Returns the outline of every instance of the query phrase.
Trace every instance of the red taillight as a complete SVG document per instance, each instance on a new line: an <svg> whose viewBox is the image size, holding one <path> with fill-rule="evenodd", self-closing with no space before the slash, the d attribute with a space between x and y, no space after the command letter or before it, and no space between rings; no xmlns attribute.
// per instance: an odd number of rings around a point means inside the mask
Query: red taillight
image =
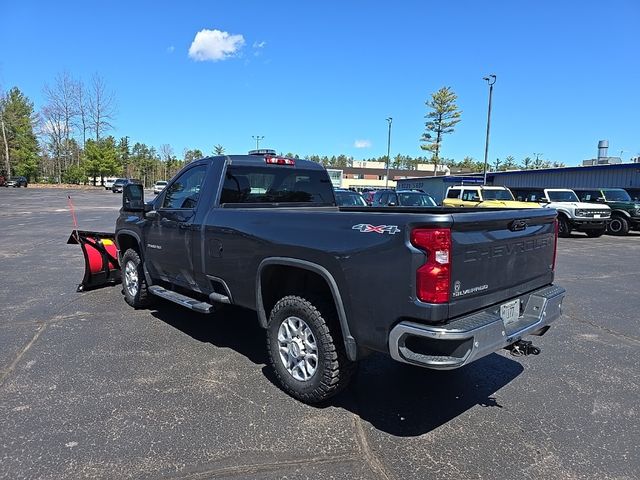
<svg viewBox="0 0 640 480"><path fill-rule="evenodd" d="M448 303L450 295L450 267L451 245L451 232L449 228L418 228L411 232L411 244L426 253L426 262L416 271L416 293L419 300L429 303Z"/></svg>
<svg viewBox="0 0 640 480"><path fill-rule="evenodd" d="M559 222L557 217L556 216L555 223L555 229L554 246L553 257L552 266L552 270L555 271L556 262L557 254L557 246L559 230Z"/></svg>
<svg viewBox="0 0 640 480"><path fill-rule="evenodd" d="M287 165L295 165L295 161L293 159L280 157L276 157L266 156L264 161L268 164Z"/></svg>

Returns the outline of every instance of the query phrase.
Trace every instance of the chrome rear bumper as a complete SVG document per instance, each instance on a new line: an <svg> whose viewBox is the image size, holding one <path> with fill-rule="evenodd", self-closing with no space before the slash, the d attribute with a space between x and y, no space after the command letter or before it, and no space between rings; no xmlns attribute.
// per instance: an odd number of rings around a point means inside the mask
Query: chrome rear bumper
<svg viewBox="0 0 640 480"><path fill-rule="evenodd" d="M541 335L547 331L549 324L561 316L561 305L566 291L560 286L548 286L520 297L523 312L516 321L505 325L499 314L500 306L494 307L459 318L445 325L428 325L406 321L401 322L392 329L389 336L389 346L391 357L398 361L422 366L433 369L456 369L509 345L528 335Z"/></svg>

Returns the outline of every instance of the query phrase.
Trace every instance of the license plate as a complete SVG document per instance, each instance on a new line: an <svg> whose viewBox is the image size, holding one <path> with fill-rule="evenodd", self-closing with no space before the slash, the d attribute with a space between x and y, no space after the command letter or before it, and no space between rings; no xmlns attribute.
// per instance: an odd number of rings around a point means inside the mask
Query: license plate
<svg viewBox="0 0 640 480"><path fill-rule="evenodd" d="M500 306L500 315L502 319L504 324L507 325L514 322L519 318L520 314L520 301L521 300L517 299L506 303Z"/></svg>
<svg viewBox="0 0 640 480"><path fill-rule="evenodd" d="M601 215L599 214L594 214L594 218L601 218Z"/></svg>

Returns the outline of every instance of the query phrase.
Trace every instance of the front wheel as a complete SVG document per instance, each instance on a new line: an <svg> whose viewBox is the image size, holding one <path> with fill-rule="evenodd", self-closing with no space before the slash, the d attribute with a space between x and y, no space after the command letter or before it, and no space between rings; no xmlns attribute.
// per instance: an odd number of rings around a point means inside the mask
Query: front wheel
<svg viewBox="0 0 640 480"><path fill-rule="evenodd" d="M355 370L355 363L347 358L334 309L316 301L312 302L299 296L286 296L278 301L271 311L267 328L267 347L271 365L282 388L292 396L306 403L315 404L326 400L337 394L347 386Z"/></svg>
<svg viewBox="0 0 640 480"><path fill-rule="evenodd" d="M566 217L562 216L564 215L559 215L558 220L558 236L561 237L569 237L571 234L571 227Z"/></svg>
<svg viewBox="0 0 640 480"><path fill-rule="evenodd" d="M125 300L129 305L135 308L143 308L152 305L153 298L149 292L140 257L137 251L131 248L125 251L121 261L121 275Z"/></svg>
<svg viewBox="0 0 640 480"><path fill-rule="evenodd" d="M629 228L628 221L624 218L619 216L614 216L610 221L607 229L609 234L615 235L619 235L619 236L628 234Z"/></svg>

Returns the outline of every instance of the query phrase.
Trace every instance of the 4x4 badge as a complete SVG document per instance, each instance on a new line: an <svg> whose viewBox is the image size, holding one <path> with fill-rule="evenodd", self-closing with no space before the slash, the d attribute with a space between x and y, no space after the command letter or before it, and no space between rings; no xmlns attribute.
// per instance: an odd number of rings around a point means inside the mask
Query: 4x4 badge
<svg viewBox="0 0 640 480"><path fill-rule="evenodd" d="M392 235L401 231L396 225L382 225L376 226L369 224L359 224L352 227L353 230L358 230L363 233L377 233L382 234L387 233Z"/></svg>

